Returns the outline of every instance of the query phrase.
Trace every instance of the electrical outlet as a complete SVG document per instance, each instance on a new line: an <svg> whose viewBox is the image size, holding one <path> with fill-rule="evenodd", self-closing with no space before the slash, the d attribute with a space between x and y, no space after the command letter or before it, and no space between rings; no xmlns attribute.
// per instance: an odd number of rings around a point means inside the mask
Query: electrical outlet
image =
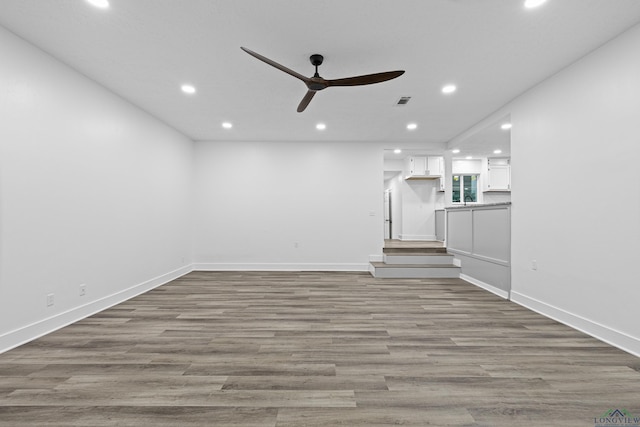
<svg viewBox="0 0 640 427"><path fill-rule="evenodd" d="M537 260L532 260L531 263L531 269L535 271L539 268L538 267Z"/></svg>
<svg viewBox="0 0 640 427"><path fill-rule="evenodd" d="M299 243L298 242L294 242L294 248L299 248Z"/></svg>
<svg viewBox="0 0 640 427"><path fill-rule="evenodd" d="M85 296L86 294L86 286L85 284L81 284L79 288L79 295L81 296Z"/></svg>
<svg viewBox="0 0 640 427"><path fill-rule="evenodd" d="M54 304L54 294L52 293L50 294L48 294L46 298L46 303L47 307L53 306Z"/></svg>

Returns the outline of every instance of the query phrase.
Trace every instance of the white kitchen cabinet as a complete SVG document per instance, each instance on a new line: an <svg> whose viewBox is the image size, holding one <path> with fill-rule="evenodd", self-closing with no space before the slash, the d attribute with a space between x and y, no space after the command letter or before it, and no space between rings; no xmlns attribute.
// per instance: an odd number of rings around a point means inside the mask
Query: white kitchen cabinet
<svg viewBox="0 0 640 427"><path fill-rule="evenodd" d="M510 163L509 159L497 158L488 159L487 182L486 191L511 191L510 172Z"/></svg>
<svg viewBox="0 0 640 427"><path fill-rule="evenodd" d="M415 156L410 156L405 159L405 172L407 177L423 177L427 175L427 157Z"/></svg>
<svg viewBox="0 0 640 427"><path fill-rule="evenodd" d="M428 175L433 176L437 176L439 177L444 175L444 158L435 156L436 157L430 156L427 159L427 165Z"/></svg>
<svg viewBox="0 0 640 427"><path fill-rule="evenodd" d="M445 168L444 157L434 157L437 161L437 166L434 165L435 170L438 172L437 174L439 177L437 181L437 191L444 192L446 183L445 178Z"/></svg>
<svg viewBox="0 0 640 427"><path fill-rule="evenodd" d="M405 179L438 179L444 175L444 161L443 157L435 156L410 156L405 159L405 165L404 169L405 173Z"/></svg>

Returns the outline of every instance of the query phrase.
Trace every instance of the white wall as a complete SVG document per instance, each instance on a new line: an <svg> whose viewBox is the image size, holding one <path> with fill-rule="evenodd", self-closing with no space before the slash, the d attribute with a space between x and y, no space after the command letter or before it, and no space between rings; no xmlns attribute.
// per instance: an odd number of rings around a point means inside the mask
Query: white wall
<svg viewBox="0 0 640 427"><path fill-rule="evenodd" d="M454 159L452 162L452 174L482 174L482 163L480 159L473 159L469 160L463 159Z"/></svg>
<svg viewBox="0 0 640 427"><path fill-rule="evenodd" d="M383 151L379 146L363 143L303 142L299 143L255 142L202 142L195 145L196 185L195 260L197 269L237 269L354 270L367 271L370 255L381 255L383 243Z"/></svg>
<svg viewBox="0 0 640 427"><path fill-rule="evenodd" d="M189 230L192 147L191 141L29 44L0 28L0 50L3 56L0 71L0 213L0 352L169 280L186 272L191 257ZM46 307L46 295L54 293L54 306ZM86 296L79 296L79 284L86 284Z"/></svg>
<svg viewBox="0 0 640 427"><path fill-rule="evenodd" d="M512 174L512 299L634 353L640 355L640 324L637 307L640 296L638 265L640 258L640 195L637 164L640 153L640 52L640 26L636 26L616 39L521 96L481 124L478 128L507 113L512 113L511 154ZM532 270L532 259L537 261L538 269Z"/></svg>
<svg viewBox="0 0 640 427"><path fill-rule="evenodd" d="M436 240L435 231L435 216L437 188L438 180L402 180L400 185L402 193L402 225L401 240Z"/></svg>

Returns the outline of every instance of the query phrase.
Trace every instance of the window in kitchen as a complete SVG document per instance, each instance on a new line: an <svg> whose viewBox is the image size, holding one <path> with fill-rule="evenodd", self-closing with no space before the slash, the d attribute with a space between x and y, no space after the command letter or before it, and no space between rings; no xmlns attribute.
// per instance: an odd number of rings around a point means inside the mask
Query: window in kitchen
<svg viewBox="0 0 640 427"><path fill-rule="evenodd" d="M456 203L477 202L478 188L478 175L474 174L470 174L468 175L453 175L452 190L452 202Z"/></svg>

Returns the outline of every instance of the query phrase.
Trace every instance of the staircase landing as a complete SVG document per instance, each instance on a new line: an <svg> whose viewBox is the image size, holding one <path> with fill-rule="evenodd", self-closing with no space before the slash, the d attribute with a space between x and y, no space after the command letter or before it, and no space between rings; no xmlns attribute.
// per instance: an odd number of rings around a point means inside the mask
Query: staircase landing
<svg viewBox="0 0 640 427"><path fill-rule="evenodd" d="M440 241L405 241L393 239L385 239L384 244L384 249L418 249L441 248L445 248L444 243Z"/></svg>

